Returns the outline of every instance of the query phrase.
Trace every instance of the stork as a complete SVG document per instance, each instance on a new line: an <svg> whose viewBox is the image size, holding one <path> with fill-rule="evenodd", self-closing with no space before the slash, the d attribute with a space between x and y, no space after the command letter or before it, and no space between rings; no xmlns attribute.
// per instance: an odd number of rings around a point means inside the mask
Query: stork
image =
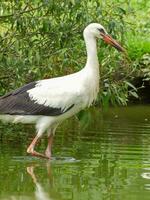
<svg viewBox="0 0 150 200"><path fill-rule="evenodd" d="M87 60L84 68L78 72L65 76L48 79L41 80L30 83L20 88L5 95L0 97L0 118L15 123L19 122L24 123L31 123L35 124L37 133L35 137L32 142L27 149L27 153L31 154L31 155L44 158L51 159L51 151L53 139L56 129L64 120L74 115L85 108L90 106L96 98L99 91L99 64L98 60L97 51L96 39L100 38L117 49L119 51L123 52L124 50L119 43L110 36L102 25L97 23L90 23L84 30L83 34L86 46L87 54ZM46 149L44 153L40 153L35 150L35 146L45 132L47 132L48 140L48 144Z"/></svg>

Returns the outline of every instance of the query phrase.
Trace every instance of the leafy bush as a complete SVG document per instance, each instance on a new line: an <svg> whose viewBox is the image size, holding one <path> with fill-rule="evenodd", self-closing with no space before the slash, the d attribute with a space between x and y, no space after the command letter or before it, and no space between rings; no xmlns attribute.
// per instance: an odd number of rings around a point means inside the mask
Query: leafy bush
<svg viewBox="0 0 150 200"><path fill-rule="evenodd" d="M143 37L142 41L135 36L133 39L129 36L136 32L136 24L131 22L135 13L134 8L135 4L134 1L129 2L127 1L110 0L103 1L99 0L85 1L72 0L68 1L51 1L47 0L25 1L12 0L1 2L0 9L1 14L0 19L1 26L0 31L0 68L1 72L0 77L0 93L1 95L8 91L28 82L35 80L73 73L74 72L79 70L84 66L86 59L86 54L85 47L82 35L83 30L86 25L92 22L99 22L103 24L111 35L127 47L129 52L129 57L132 61L132 62L126 57L119 54L118 52L103 44L103 42L99 42L100 48L98 55L101 63L101 92L99 100L103 105L114 104L125 105L128 99L129 90L128 89L130 86L131 90L130 95L136 95L136 90L129 82L132 76L133 66L133 62L137 57L143 57L141 56L149 51L149 46ZM136 9L141 11L141 7L137 8ZM146 27L149 25L145 24L142 26ZM142 5L145 9L146 4Z"/></svg>

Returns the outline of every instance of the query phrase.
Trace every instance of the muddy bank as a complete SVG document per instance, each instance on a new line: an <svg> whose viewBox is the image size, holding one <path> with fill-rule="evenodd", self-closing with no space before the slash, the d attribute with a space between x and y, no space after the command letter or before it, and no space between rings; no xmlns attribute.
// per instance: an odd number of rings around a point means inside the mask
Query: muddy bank
<svg viewBox="0 0 150 200"><path fill-rule="evenodd" d="M141 77L136 77L132 82L132 83L137 89L137 93L139 97L140 98L136 98L132 96L133 97L129 97L129 103L147 104L150 104L150 81L146 81L142 80L145 78Z"/></svg>

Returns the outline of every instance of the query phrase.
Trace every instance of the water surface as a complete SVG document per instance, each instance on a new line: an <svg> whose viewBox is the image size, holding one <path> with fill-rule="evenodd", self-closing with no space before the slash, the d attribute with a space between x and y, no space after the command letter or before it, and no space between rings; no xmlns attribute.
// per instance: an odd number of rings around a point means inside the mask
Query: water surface
<svg viewBox="0 0 150 200"><path fill-rule="evenodd" d="M52 161L47 161L42 159L34 158L26 155L26 150L27 146L31 141L34 136L34 128L30 125L23 126L19 125L0 124L0 199L5 200L82 200L149 200L150 198L150 106L137 106L136 107L120 108L111 108L105 113L97 108L90 111L92 119L85 131L81 129L78 122L74 119L65 122L58 130L54 141L53 152L53 157ZM46 147L46 137L38 144L38 151L42 152Z"/></svg>

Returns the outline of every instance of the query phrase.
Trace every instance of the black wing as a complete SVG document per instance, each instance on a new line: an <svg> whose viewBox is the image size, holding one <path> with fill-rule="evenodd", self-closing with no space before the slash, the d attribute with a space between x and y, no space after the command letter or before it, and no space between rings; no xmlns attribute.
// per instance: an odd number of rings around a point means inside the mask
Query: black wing
<svg viewBox="0 0 150 200"><path fill-rule="evenodd" d="M32 82L20 88L1 97L0 98L0 114L20 115L38 115L53 116L57 116L62 114L72 108L75 105L70 106L68 109L63 112L61 109L62 108L55 108L43 105L41 105L37 103L33 100L31 100L27 91L35 87L36 87L37 82Z"/></svg>

